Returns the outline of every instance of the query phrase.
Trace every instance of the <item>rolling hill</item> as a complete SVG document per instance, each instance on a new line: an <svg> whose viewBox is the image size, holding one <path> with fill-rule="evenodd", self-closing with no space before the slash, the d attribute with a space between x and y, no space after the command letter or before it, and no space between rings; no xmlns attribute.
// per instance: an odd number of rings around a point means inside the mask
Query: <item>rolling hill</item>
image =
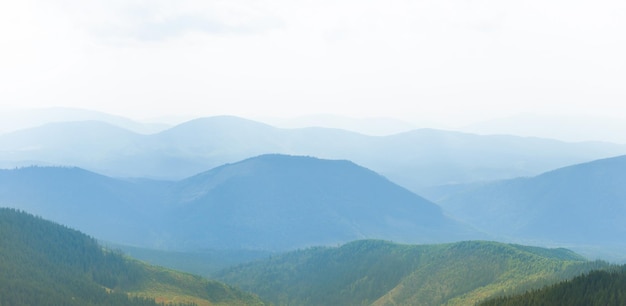
<svg viewBox="0 0 626 306"><path fill-rule="evenodd" d="M626 167L626 155L562 168L534 177L500 181L465 190L438 202L447 210L457 217L491 233L498 233L510 239L526 239L536 241L566 243L577 245L611 245L624 246L623 238L626 234Z"/></svg>
<svg viewBox="0 0 626 306"><path fill-rule="evenodd" d="M261 297L278 305L472 305L487 298L507 292L520 292L573 277L591 269L607 267L603 262L588 262L578 255L566 249L548 249L490 242L474 241L434 245L401 245L382 241L366 240L353 242L337 247L321 247L295 251L228 269L217 275L218 279L256 293Z"/></svg>
<svg viewBox="0 0 626 306"><path fill-rule="evenodd" d="M240 291L218 282L206 280L196 276L147 265L110 250L104 249L93 239L79 232L16 210L0 208L0 304L5 305L163 305L159 303L172 303L178 305L236 305L264 305L257 297Z"/></svg>
<svg viewBox="0 0 626 306"><path fill-rule="evenodd" d="M599 142L568 143L545 139L508 136L484 136L430 129L420 129L388 136L369 136L337 129L315 128L283 129L236 117L220 116L193 120L152 135L137 134L107 123L93 121L54 123L0 136L0 166L7 167L26 164L75 166L117 177L144 177L179 180L214 167L263 154L275 153L313 156L329 159L347 159L371 169L414 191L437 185L509 178L520 176L534 175L563 166L626 153L626 146Z"/></svg>
<svg viewBox="0 0 626 306"><path fill-rule="evenodd" d="M301 247L342 243L357 239L376 238L404 242L425 243L445 242L487 237L469 227L445 216L438 206L393 183L376 173L347 161L324 160L308 157L277 155L264 155L232 164L228 164L177 182L114 179L76 168L57 168L35 167L0 171L0 201L2 205L27 210L47 218L76 228L104 240L137 246L183 250L214 249L242 249L276 251L289 250Z"/></svg>

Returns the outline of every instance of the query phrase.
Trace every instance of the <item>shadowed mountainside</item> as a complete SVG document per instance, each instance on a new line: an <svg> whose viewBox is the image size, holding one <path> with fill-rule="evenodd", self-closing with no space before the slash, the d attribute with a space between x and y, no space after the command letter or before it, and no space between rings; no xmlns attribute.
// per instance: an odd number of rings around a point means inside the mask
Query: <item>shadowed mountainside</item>
<svg viewBox="0 0 626 306"><path fill-rule="evenodd" d="M439 202L443 207L457 217L486 231L499 234L510 239L524 239L536 241L567 243L587 245L624 245L623 238L626 234L626 167L626 155L562 168L534 177L500 181L468 189L443 199Z"/></svg>
<svg viewBox="0 0 626 306"><path fill-rule="evenodd" d="M173 190L178 200L177 209L172 212L173 222L179 222L181 227L197 227L198 245L222 243L224 248L237 248L254 246L255 249L288 249L298 247L341 243L357 239L376 238L407 242L436 242L466 239L478 234L474 231L443 216L439 207L399 186L370 170L360 167L349 161L323 160L307 157L276 155L266 155L226 165L178 182ZM222 236L230 236L233 241L224 242Z"/></svg>

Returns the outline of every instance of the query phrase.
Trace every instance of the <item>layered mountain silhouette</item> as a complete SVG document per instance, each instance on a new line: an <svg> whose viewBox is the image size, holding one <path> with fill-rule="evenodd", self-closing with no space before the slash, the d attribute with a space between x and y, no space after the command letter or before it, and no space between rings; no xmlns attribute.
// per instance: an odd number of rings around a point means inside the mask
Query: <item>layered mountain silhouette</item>
<svg viewBox="0 0 626 306"><path fill-rule="evenodd" d="M342 243L357 239L375 238L406 242L439 242L485 237L468 227L444 216L438 206L393 183L376 173L348 161L326 160L308 157L279 155L264 155L232 164L228 164L177 182L115 179L76 168L56 168L36 167L0 171L0 201L1 205L23 209L61 223L75 227L101 239L133 245L177 249L232 249L287 250L301 247Z"/></svg>
<svg viewBox="0 0 626 306"><path fill-rule="evenodd" d="M273 153L314 156L329 159L347 159L381 173L393 181L414 191L436 185L500 179L534 175L563 166L626 153L626 146L598 142L568 143L551 140L510 136L484 136L429 129L423 129L387 136L369 136L337 129L319 128L281 129L257 122L236 117L221 116L193 120L152 135L137 134L108 123L92 121L53 123L0 136L0 166L49 165L75 166L116 177L144 177L179 180L214 167L259 155Z"/></svg>
<svg viewBox="0 0 626 306"><path fill-rule="evenodd" d="M548 172L538 176L529 178L521 178L496 182L463 191L439 202L447 210L456 216L486 231L500 234L506 237L521 238L535 241L569 243L588 245L623 245L626 232L626 155L567 167Z"/></svg>

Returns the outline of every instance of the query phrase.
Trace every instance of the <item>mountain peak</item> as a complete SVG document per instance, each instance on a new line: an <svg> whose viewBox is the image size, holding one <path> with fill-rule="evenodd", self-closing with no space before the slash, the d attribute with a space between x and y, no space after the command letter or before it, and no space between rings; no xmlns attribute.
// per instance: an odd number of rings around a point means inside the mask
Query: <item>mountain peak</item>
<svg viewBox="0 0 626 306"><path fill-rule="evenodd" d="M268 154L225 165L182 181L177 186L179 197L178 207L183 211L193 211L196 217L184 219L186 223L205 230L204 234L198 233L196 244L208 239L222 248L250 247L270 250L332 244L365 238L376 238L407 242L429 242L454 240L472 231L444 216L438 206L399 186L370 170L345 160L326 160L312 157ZM219 241L214 238L222 235L234 238Z"/></svg>

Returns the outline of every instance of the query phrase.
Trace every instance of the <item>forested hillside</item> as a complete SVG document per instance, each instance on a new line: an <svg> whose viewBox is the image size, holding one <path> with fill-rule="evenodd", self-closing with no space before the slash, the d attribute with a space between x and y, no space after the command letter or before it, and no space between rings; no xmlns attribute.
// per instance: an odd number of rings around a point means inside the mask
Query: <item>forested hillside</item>
<svg viewBox="0 0 626 306"><path fill-rule="evenodd" d="M587 274L576 277L572 280L563 282L537 290L530 291L520 295L498 298L482 303L481 306L538 306L542 305L569 306L619 306L626 305L626 266L622 266L612 271L592 271Z"/></svg>
<svg viewBox="0 0 626 306"><path fill-rule="evenodd" d="M376 240L366 240L349 243L340 247L314 248L292 252L222 271L218 278L228 283L236 285L278 305L439 305L443 304L458 305L471 305L489 297L536 288L578 275L593 268L602 268L608 265L601 262L589 262L567 249L548 249L489 242L465 242L436 245L402 245Z"/></svg>
<svg viewBox="0 0 626 306"><path fill-rule="evenodd" d="M116 252L104 249L93 239L79 232L13 209L0 208L0 305L155 305L162 303L173 303L179 305L262 305L261 301L253 296L239 291L217 282L205 280L199 277L145 265Z"/></svg>

